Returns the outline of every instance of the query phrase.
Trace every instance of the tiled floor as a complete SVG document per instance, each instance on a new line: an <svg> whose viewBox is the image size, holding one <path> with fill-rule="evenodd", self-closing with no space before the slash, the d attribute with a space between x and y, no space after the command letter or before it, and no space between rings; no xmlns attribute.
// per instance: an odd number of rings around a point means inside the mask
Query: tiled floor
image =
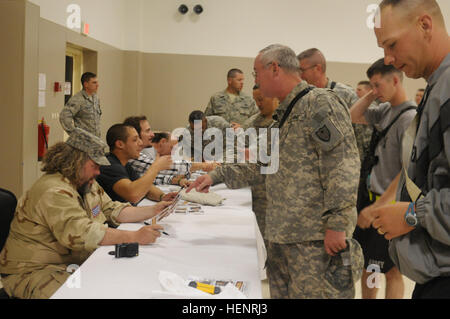
<svg viewBox="0 0 450 319"><path fill-rule="evenodd" d="M403 299L410 299L415 286L415 283L409 279L404 276L403 277L404 284L405 286L404 295ZM382 275L381 284L381 286L378 292L377 299L383 299L385 296L385 279L384 275ZM361 299L361 283L359 280L356 286L356 294L355 299Z"/></svg>
<svg viewBox="0 0 450 319"><path fill-rule="evenodd" d="M405 277L403 277L405 285L405 288L404 299L410 299L413 291L414 289L415 283ZM262 294L264 299L269 299L270 297L270 293L269 289L268 280L263 280L262 283ZM381 281L381 286L378 293L377 299L383 299L385 296L385 278L383 275ZM356 292L355 299L361 299L361 283L359 280L356 285Z"/></svg>
<svg viewBox="0 0 450 319"><path fill-rule="evenodd" d="M404 277L405 289L404 299L410 299L414 288L415 283L408 279L409 278ZM262 295L264 299L269 299L270 297L270 293L269 289L268 280L266 279L261 282L262 286ZM378 294L377 298L380 299L384 298L384 294L385 284L384 276L382 276L381 287ZM361 284L359 280L356 286L356 294L355 299L361 299ZM1 281L0 283L0 289L2 286Z"/></svg>

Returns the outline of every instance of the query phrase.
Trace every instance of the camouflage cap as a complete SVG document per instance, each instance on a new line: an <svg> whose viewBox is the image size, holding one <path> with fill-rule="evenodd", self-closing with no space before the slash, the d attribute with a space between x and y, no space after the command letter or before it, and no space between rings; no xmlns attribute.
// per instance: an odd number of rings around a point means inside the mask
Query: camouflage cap
<svg viewBox="0 0 450 319"><path fill-rule="evenodd" d="M325 277L330 284L339 290L344 290L352 288L359 279L360 281L364 266L364 258L360 244L354 239L346 239L347 246L344 250L340 251L337 255L330 257L330 261L325 272Z"/></svg>
<svg viewBox="0 0 450 319"><path fill-rule="evenodd" d="M104 148L107 147L106 143L101 140L101 139L85 130L79 128L75 128L71 133L69 137L65 143L75 148L88 154L89 157L96 163L100 165L111 165L107 158L105 156Z"/></svg>

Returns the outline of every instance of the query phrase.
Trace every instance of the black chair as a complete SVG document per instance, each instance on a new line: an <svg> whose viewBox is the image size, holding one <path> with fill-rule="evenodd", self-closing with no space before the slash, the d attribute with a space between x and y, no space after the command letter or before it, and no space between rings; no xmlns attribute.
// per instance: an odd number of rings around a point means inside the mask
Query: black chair
<svg viewBox="0 0 450 319"><path fill-rule="evenodd" d="M14 215L17 204L17 200L15 195L11 192L0 188L0 251L2 250L8 236L9 235L10 225ZM9 298L4 289L0 289L0 299L5 299Z"/></svg>

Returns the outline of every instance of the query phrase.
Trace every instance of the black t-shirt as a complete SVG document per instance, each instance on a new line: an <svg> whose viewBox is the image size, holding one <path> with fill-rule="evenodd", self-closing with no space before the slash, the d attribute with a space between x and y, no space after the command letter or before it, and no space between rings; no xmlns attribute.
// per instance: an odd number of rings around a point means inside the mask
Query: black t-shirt
<svg viewBox="0 0 450 319"><path fill-rule="evenodd" d="M127 201L114 192L113 189L114 184L123 179L128 179L135 182L139 177L136 171L128 164L125 166L123 166L117 157L113 153L108 153L106 156L109 161L112 164L108 166L100 166L100 175L96 179L97 181L106 192L113 201L127 202Z"/></svg>

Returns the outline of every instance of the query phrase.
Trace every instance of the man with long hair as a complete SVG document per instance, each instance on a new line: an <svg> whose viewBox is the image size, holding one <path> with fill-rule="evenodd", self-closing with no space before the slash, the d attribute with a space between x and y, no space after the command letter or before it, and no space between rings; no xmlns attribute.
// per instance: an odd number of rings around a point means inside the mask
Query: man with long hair
<svg viewBox="0 0 450 319"><path fill-rule="evenodd" d="M145 245L155 242L160 235L161 225L145 226L136 231L126 231L113 228L124 222L137 222L146 220L154 216L170 203L162 202L154 206L136 208L127 203L113 202L94 179L99 173L99 166L109 164L104 154L105 143L90 133L77 128L65 143L61 142L50 148L43 160L43 169L45 173L19 200L6 243L0 255L0 271L4 288L9 296L19 298L50 298L70 275L68 265L81 265L95 249L102 245L110 245L134 242Z"/></svg>

